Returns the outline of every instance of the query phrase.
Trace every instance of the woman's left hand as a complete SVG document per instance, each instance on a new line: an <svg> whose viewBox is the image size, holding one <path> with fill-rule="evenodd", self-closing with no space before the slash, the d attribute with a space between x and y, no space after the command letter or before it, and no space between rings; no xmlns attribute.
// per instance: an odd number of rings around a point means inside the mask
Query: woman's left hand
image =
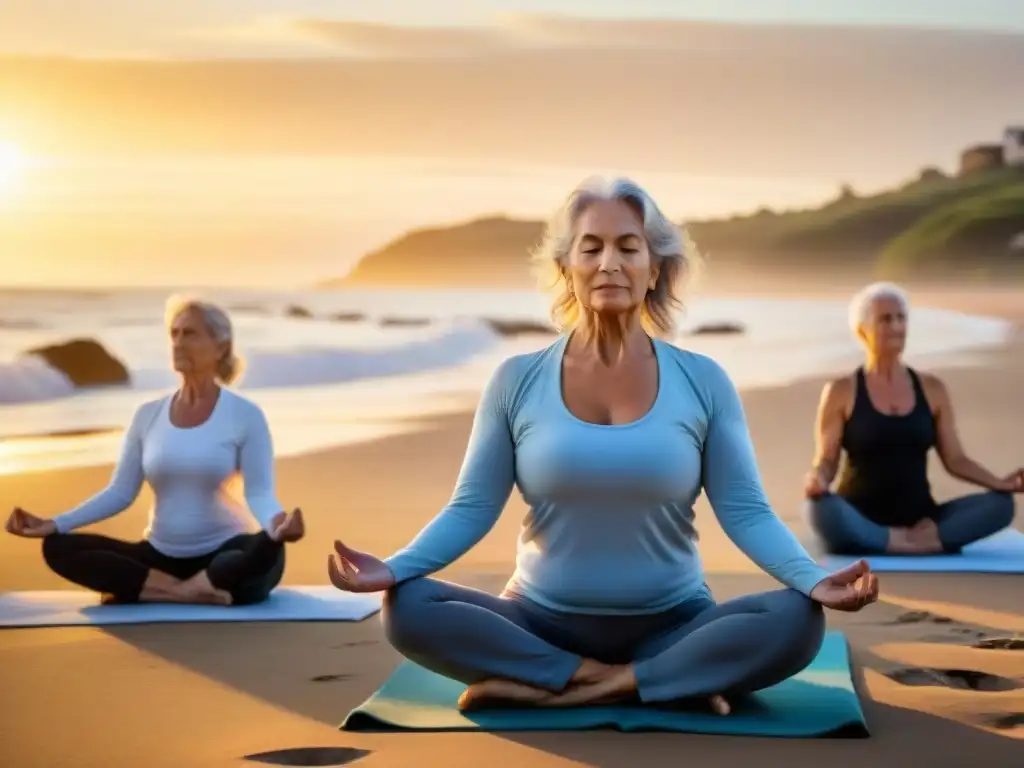
<svg viewBox="0 0 1024 768"><path fill-rule="evenodd" d="M861 560L837 571L817 584L810 593L811 599L828 608L835 610L854 612L877 600L879 592L878 578L872 573L866 560Z"/></svg>
<svg viewBox="0 0 1024 768"><path fill-rule="evenodd" d="M273 541L280 543L291 543L299 540L304 536L305 528L301 509L297 508L287 513L283 511L273 517L268 534Z"/></svg>
<svg viewBox="0 0 1024 768"><path fill-rule="evenodd" d="M1009 493L1024 493L1024 469L1019 469L1006 477L1003 481L1005 487L1002 490Z"/></svg>

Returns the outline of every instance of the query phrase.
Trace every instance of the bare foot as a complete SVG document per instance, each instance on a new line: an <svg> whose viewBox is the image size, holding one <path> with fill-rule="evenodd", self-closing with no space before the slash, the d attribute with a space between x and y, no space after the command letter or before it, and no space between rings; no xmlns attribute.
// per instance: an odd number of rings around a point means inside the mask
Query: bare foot
<svg viewBox="0 0 1024 768"><path fill-rule="evenodd" d="M911 542L921 554L935 554L944 551L937 523L930 518L924 518L909 529L908 534Z"/></svg>
<svg viewBox="0 0 1024 768"><path fill-rule="evenodd" d="M180 592L184 602L201 604L224 605L232 605L232 596L226 591L215 588L209 580L206 571L201 572L181 583Z"/></svg>
<svg viewBox="0 0 1024 768"><path fill-rule="evenodd" d="M569 685L580 684L585 684L597 682L615 673L620 668L614 665L605 664L594 659L584 658L580 666L569 680Z"/></svg>
<svg viewBox="0 0 1024 768"><path fill-rule="evenodd" d="M182 581L156 569L150 569L138 598L139 602L183 602L182 587Z"/></svg>
<svg viewBox="0 0 1024 768"><path fill-rule="evenodd" d="M919 555L936 554L943 551L943 546L939 537L937 524L929 518L925 518L914 525L909 527L895 527L890 529L887 551L894 554L906 554Z"/></svg>
<svg viewBox="0 0 1024 768"><path fill-rule="evenodd" d="M886 551L893 554L902 554L909 553L912 548L909 536L909 529L905 527L891 527L888 532L888 539Z"/></svg>
<svg viewBox="0 0 1024 768"><path fill-rule="evenodd" d="M458 702L458 706L461 711L469 711L506 706L510 704L524 704L537 705L542 701L555 695L549 691L511 680L497 679L492 679L470 685L461 695Z"/></svg>
<svg viewBox="0 0 1024 768"><path fill-rule="evenodd" d="M613 703L635 698L637 690L636 680L631 665L611 667L611 673L603 676L593 682L571 685L564 691L538 702L538 706L551 707L570 707Z"/></svg>
<svg viewBox="0 0 1024 768"><path fill-rule="evenodd" d="M630 666L612 667L615 673L592 683L573 685L560 693L554 693L519 682L501 679L486 680L469 686L459 698L458 706L461 711L471 711L513 705L527 705L541 707L570 707L614 704L634 699L636 695L636 683ZM709 698L709 705L716 714L723 716L731 715L731 707L724 697L716 695Z"/></svg>
<svg viewBox="0 0 1024 768"><path fill-rule="evenodd" d="M719 695L715 695L709 698L709 703L713 711L717 714L723 716L728 716L731 712L731 707L726 699Z"/></svg>

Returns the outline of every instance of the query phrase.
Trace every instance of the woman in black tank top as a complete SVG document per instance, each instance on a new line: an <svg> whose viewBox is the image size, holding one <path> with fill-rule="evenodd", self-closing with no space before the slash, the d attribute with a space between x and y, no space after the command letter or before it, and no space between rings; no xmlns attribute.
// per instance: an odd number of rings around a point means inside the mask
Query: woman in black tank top
<svg viewBox="0 0 1024 768"><path fill-rule="evenodd" d="M923 554L955 552L1010 525L1014 514L1013 494L1024 491L1024 471L1018 470L1005 477L996 476L969 458L961 448L945 387L936 377L921 375L901 362L906 333L907 302L903 291L891 284L874 284L861 291L851 304L851 325L866 349L866 363L852 375L828 384L823 391L817 419L817 453L806 481L807 513L812 526L830 552L856 555L890 553ZM939 504L933 499L927 474L928 454L934 447L950 475L987 490ZM835 493L828 492L844 452L845 460Z"/></svg>
<svg viewBox="0 0 1024 768"><path fill-rule="evenodd" d="M846 458L837 488L837 494L854 504L869 519L884 526L910 526L933 514L936 506L931 494L927 473L928 452L937 444L935 419L918 376L911 368L906 369L912 384L914 403L912 410L904 415L882 413L874 407L868 392L864 368L857 368L854 401L852 411L843 428L842 445Z"/></svg>

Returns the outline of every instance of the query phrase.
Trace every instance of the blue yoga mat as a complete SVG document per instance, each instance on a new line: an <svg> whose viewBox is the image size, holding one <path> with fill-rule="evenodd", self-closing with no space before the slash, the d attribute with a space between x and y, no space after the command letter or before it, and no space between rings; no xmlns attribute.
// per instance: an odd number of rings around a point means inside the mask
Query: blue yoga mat
<svg viewBox="0 0 1024 768"><path fill-rule="evenodd" d="M873 570L880 572L939 572L1024 574L1024 534L1014 529L1007 529L965 547L960 554L911 556L881 555L866 557ZM831 569L840 569L861 558L853 556L829 555L822 559L822 566Z"/></svg>
<svg viewBox="0 0 1024 768"><path fill-rule="evenodd" d="M853 685L846 639L840 632L829 631L815 661L803 672L780 684L734 704L733 712L725 717L706 712L643 705L582 707L573 709L511 708L462 713L457 708L457 699L466 686L429 671L406 659L379 690L347 716L340 729L350 731L454 731L473 730L496 731L540 731L609 728L624 731L659 731L786 737L810 737L830 735L868 736L860 703Z"/></svg>
<svg viewBox="0 0 1024 768"><path fill-rule="evenodd" d="M158 623L194 622L336 621L360 621L380 610L382 597L379 593L363 594L344 593L331 586L278 587L264 603L245 606L215 606L160 603L117 605L100 605L96 594L84 590L11 592L0 594L0 628L72 626L90 625L95 626Z"/></svg>

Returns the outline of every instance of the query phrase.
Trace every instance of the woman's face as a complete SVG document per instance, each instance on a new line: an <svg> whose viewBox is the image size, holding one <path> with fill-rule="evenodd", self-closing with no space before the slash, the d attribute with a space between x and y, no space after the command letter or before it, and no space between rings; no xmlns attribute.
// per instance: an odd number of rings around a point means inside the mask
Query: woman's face
<svg viewBox="0 0 1024 768"><path fill-rule="evenodd" d="M878 298L873 301L866 321L860 328L860 335L867 348L873 352L884 354L901 354L905 349L908 319L902 303L895 298Z"/></svg>
<svg viewBox="0 0 1024 768"><path fill-rule="evenodd" d="M575 239L568 258L567 270L574 294L584 309L597 314L620 315L638 312L648 291L654 288L658 275L658 266L652 263L640 215L633 207L623 201L598 201L587 206L577 219Z"/></svg>
<svg viewBox="0 0 1024 768"><path fill-rule="evenodd" d="M218 344L210 334L201 311L195 308L188 308L177 315L171 323L170 332L173 366L175 372L195 377L214 376L219 362L225 351L224 345Z"/></svg>

